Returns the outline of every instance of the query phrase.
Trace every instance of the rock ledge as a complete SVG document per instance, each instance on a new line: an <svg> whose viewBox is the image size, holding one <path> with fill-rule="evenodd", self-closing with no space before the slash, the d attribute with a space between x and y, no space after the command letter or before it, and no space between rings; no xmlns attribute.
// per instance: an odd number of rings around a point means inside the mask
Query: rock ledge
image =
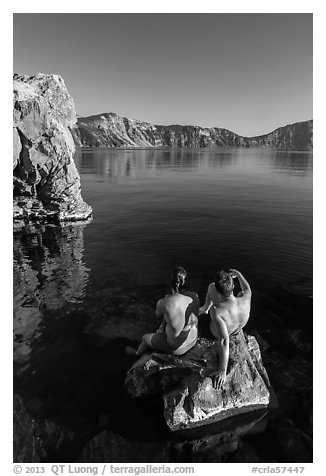
<svg viewBox="0 0 326 476"><path fill-rule="evenodd" d="M157 353L147 354L141 357L128 372L125 383L128 393L134 397L145 397L163 395L164 407L164 416L167 424L172 431L192 428L217 422L233 416L252 411L267 408L273 405L269 380L261 358L259 346L254 336L245 335L242 331L230 337L230 353L226 384L222 390L213 389L211 377L207 376L216 369L218 358L216 342L200 338L195 347L188 352L185 356L179 357Z"/></svg>

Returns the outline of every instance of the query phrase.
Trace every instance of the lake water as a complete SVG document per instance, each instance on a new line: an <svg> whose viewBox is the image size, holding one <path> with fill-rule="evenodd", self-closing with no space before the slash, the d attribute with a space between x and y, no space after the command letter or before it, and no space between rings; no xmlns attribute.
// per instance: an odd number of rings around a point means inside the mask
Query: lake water
<svg viewBox="0 0 326 476"><path fill-rule="evenodd" d="M128 439L157 438L152 423L124 396L123 385L126 372L133 361L124 352L125 340L139 340L143 333L155 330L158 324L154 313L157 300L166 292L171 270L176 265L183 265L189 273L188 288L198 292L203 304L207 287L217 269L237 268L245 275L253 288L253 304L248 327L258 331L274 350L301 356L306 347L293 335L308 338L307 325L311 327L312 317L311 308L299 297L312 295L312 175L313 161L311 153L242 149L201 149L131 150L99 149L82 151L75 158L81 176L82 196L93 209L93 220L85 224L47 225L31 225L15 231L14 239L14 390L22 399L29 413L49 419L64 429L68 425L75 434L75 455L63 436L60 449L53 435L46 435L47 461L73 461L85 442L77 435L93 435L104 415L109 415L110 429ZM28 417L23 418L21 406L15 404L19 422L16 436L18 443L30 440ZM139 461L151 461L151 447L146 444ZM286 356L280 368L292 368ZM269 359L267 371L274 373ZM288 292L293 292L294 299L288 300ZM286 333L290 327L295 330L290 336ZM297 333L298 328L305 328L304 334ZM280 369L277 360L274 368Z"/></svg>
<svg viewBox="0 0 326 476"><path fill-rule="evenodd" d="M100 149L82 151L75 158L81 176L82 194L85 201L93 207L93 220L87 224L65 225L61 228L53 225L30 226L17 232L14 238L15 306L18 318L19 336L28 331L24 324L27 315L29 320L28 333L30 337L47 322L46 313L53 312L57 320L77 305L93 317L99 325L130 309L132 299L139 304L131 320L114 322L105 335L112 337L127 334L138 339L144 329L139 325L142 301L148 306L143 313L152 316L158 298L167 291L171 270L176 265L183 265L189 273L188 288L197 291L203 303L207 286L217 269L235 268L240 270L252 285L254 298L259 298L260 312L267 316L271 308L271 297L280 304L282 297L274 292L282 286L300 295L312 296L312 153L249 149L206 149L130 150ZM104 301L108 307L100 308ZM29 350L27 345L22 355Z"/></svg>
<svg viewBox="0 0 326 476"><path fill-rule="evenodd" d="M82 183L83 198L93 207L94 220L85 230L85 261L96 281L104 277L112 265L116 264L135 277L140 284L152 284L164 281L174 265L181 264L189 271L190 278L201 284L211 279L216 269L233 267L241 270L255 288L279 283L301 287L310 294L312 290L312 154L299 152L280 152L268 150L197 150L176 149L170 150L85 150L78 162Z"/></svg>

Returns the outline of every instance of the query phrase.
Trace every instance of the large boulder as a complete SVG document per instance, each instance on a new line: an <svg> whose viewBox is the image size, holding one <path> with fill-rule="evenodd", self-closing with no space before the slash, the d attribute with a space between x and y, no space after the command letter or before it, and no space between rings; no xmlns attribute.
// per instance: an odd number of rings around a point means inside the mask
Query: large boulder
<svg viewBox="0 0 326 476"><path fill-rule="evenodd" d="M73 101L67 90L63 80L59 75L39 74L32 76L14 74L13 126L13 164L14 186L14 219L27 221L31 219L52 219L64 221L84 220L91 215L92 209L83 200L81 196L80 177L73 159L75 147L71 129L77 120Z"/></svg>
<svg viewBox="0 0 326 476"><path fill-rule="evenodd" d="M214 389L209 375L217 369L218 361L218 343L203 338L199 339L195 347L181 357L158 353L146 354L139 359L128 372L125 383L129 394L134 397L143 397L156 396L162 392L164 403L164 415L167 424L172 431L192 428L217 422L236 415L260 409L265 409L274 404L268 377L262 361L258 344L255 338L240 332L230 337L230 353L226 383L222 390Z"/></svg>

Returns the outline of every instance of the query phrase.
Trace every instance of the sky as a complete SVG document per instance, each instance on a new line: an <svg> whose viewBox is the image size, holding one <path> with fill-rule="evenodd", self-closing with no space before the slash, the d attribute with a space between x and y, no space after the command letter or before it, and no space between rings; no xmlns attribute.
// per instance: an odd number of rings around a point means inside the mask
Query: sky
<svg viewBox="0 0 326 476"><path fill-rule="evenodd" d="M264 134L290 123L312 119L313 115L313 53L313 15L309 13L245 13L233 14L211 13L182 14L101 13L97 14L15 13L13 24L13 71L19 73L33 74L37 72L60 74L75 102L77 114L84 116L106 112L114 112L120 115L157 124L189 124L207 127L224 127L246 137Z"/></svg>

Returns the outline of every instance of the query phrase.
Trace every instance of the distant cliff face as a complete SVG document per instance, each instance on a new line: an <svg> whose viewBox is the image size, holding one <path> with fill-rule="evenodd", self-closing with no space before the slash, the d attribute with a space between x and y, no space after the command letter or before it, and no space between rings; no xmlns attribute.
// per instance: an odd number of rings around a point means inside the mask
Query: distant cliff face
<svg viewBox="0 0 326 476"><path fill-rule="evenodd" d="M76 115L73 101L66 88L63 80L60 76L43 74L32 76L14 74L13 129L13 164L14 186L14 219L23 221L53 218L63 221L85 219L91 215L92 209L82 200L80 186L80 178L73 159L75 147L71 129L76 122Z"/></svg>
<svg viewBox="0 0 326 476"><path fill-rule="evenodd" d="M281 127L270 133L262 136L253 137L249 138L252 147L271 147L286 150L313 150L313 120L308 121L300 122Z"/></svg>
<svg viewBox="0 0 326 476"><path fill-rule="evenodd" d="M162 138L154 125L148 123L121 117L113 113L106 113L104 114L79 118L77 122L77 126L73 129L80 145L91 147L142 147L163 146Z"/></svg>
<svg viewBox="0 0 326 476"><path fill-rule="evenodd" d="M113 113L104 113L104 114L79 118L73 130L78 144L83 147L189 147L193 148L216 147L269 147L287 150L312 150L312 135L313 121L300 122L282 127L266 135L254 137L243 137L223 128L203 128L199 126L190 126L173 125L167 126L157 125L121 117Z"/></svg>

